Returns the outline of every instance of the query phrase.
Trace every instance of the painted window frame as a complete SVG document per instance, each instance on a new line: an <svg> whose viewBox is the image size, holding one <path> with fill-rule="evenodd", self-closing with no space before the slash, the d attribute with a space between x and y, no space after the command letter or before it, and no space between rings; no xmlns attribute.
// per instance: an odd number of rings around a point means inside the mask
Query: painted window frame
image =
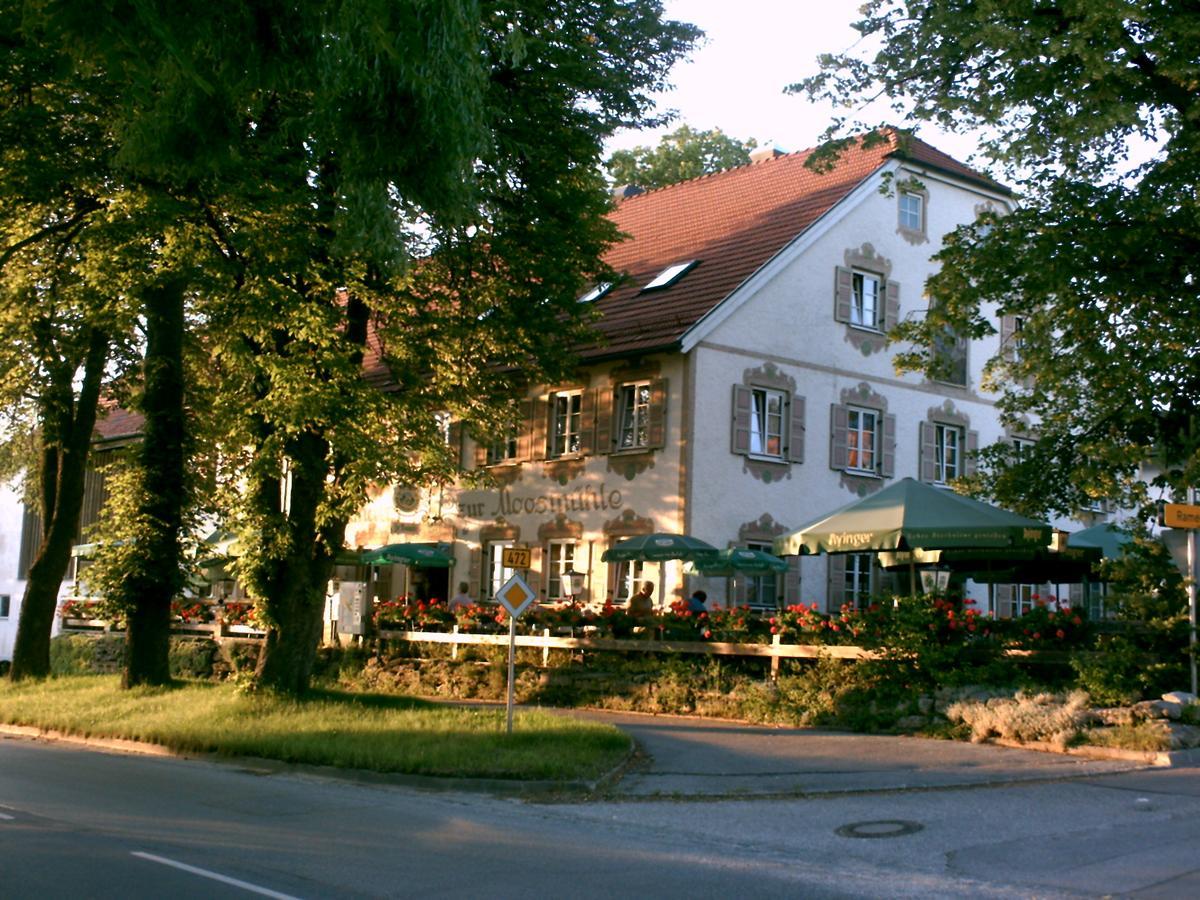
<svg viewBox="0 0 1200 900"><path fill-rule="evenodd" d="M944 485L966 473L963 459L966 441L966 430L963 426L944 422L934 422L935 470L934 484ZM947 459L947 449L953 449L953 473L950 475L950 465ZM953 448L948 448L947 439L953 435Z"/></svg>
<svg viewBox="0 0 1200 900"><path fill-rule="evenodd" d="M488 541L485 546L484 582L481 593L484 600L494 601L498 591L516 571L504 566L502 560L502 551L513 547L516 543L511 539L500 539Z"/></svg>
<svg viewBox="0 0 1200 900"><path fill-rule="evenodd" d="M885 317L886 295L886 280L881 274L854 267L851 271L851 289L850 326L878 332L882 332ZM869 283L873 285L871 311L868 322L867 309L867 287Z"/></svg>
<svg viewBox="0 0 1200 900"><path fill-rule="evenodd" d="M623 382L617 386L616 393L617 406L615 443L614 452L625 452L649 449L651 445L650 436L651 408L654 400L651 379Z"/></svg>
<svg viewBox="0 0 1200 900"><path fill-rule="evenodd" d="M575 557L579 542L574 538L548 540L546 544L544 560L545 591L547 600L557 602L565 600L568 595L563 592L563 584L565 572L574 570Z"/></svg>
<svg viewBox="0 0 1200 900"><path fill-rule="evenodd" d="M877 410L854 405L847 405L847 461L846 472L876 475L881 473L880 456L880 427L882 423L882 414ZM870 434L870 448L864 450L861 444L863 437ZM871 423L869 428L863 427L862 420L869 416ZM860 421L858 427L854 423L855 417ZM864 456L868 457L865 462L860 458Z"/></svg>
<svg viewBox="0 0 1200 900"><path fill-rule="evenodd" d="M921 193L905 189L900 189L898 197L898 224L901 229L916 233L925 233L925 196ZM906 201L915 201L916 205L915 214L910 207L906 209ZM915 215L916 223L911 223L910 218Z"/></svg>
<svg viewBox="0 0 1200 900"><path fill-rule="evenodd" d="M788 392L781 389L751 386L750 436L750 447L748 456L782 462L785 458L784 441L784 424L788 417ZM772 420L778 422L774 433L770 427ZM773 453L770 448L772 440L776 441L776 449ZM771 400L776 401L776 411L771 411Z"/></svg>
<svg viewBox="0 0 1200 900"><path fill-rule="evenodd" d="M554 391L550 396L549 411L549 432L547 438L547 457L552 459L577 456L582 453L582 435L583 429L582 412L584 391L580 389Z"/></svg>

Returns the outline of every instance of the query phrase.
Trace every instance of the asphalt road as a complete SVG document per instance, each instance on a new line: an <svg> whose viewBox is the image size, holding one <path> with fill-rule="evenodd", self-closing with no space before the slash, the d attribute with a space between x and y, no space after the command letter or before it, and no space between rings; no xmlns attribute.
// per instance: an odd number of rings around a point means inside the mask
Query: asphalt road
<svg viewBox="0 0 1200 900"><path fill-rule="evenodd" d="M19 739L0 739L0 897L14 897L369 897L1048 897L1120 894L1149 897L1200 897L1200 770L1138 771L1032 783L735 800L656 798L539 804L457 793L431 793L194 761L115 754Z"/></svg>

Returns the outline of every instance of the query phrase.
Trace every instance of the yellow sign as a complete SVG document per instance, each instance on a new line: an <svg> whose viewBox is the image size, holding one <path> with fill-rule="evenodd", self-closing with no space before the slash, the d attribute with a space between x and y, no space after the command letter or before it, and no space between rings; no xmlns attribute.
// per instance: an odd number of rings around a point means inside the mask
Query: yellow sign
<svg viewBox="0 0 1200 900"><path fill-rule="evenodd" d="M515 574L497 591L496 598L509 612L515 618L519 617L535 598L535 594L519 574Z"/></svg>
<svg viewBox="0 0 1200 900"><path fill-rule="evenodd" d="M502 548L502 564L505 568L514 569L529 569L531 566L531 550L528 548L510 548Z"/></svg>
<svg viewBox="0 0 1200 900"><path fill-rule="evenodd" d="M1200 506L1196 505L1176 504L1169 503L1164 505L1164 525L1175 528L1192 529L1200 528Z"/></svg>

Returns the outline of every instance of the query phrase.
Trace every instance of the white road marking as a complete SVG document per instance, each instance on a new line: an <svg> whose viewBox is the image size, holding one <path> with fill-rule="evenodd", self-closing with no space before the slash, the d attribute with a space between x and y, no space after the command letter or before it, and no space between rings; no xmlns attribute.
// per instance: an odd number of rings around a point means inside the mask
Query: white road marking
<svg viewBox="0 0 1200 900"><path fill-rule="evenodd" d="M168 866L193 874L246 890L253 893L282 900L299 900L299 898L214 872L159 856L139 851L131 851L133 856Z"/></svg>

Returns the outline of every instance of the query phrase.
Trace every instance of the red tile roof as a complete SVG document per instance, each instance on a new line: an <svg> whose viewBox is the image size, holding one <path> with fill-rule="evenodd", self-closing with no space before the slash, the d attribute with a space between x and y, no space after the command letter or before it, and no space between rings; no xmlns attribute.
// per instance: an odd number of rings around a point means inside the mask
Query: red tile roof
<svg viewBox="0 0 1200 900"><path fill-rule="evenodd" d="M119 406L115 402L102 400L94 430L97 437L101 440L113 440L135 436L141 433L145 417L140 413L128 410Z"/></svg>
<svg viewBox="0 0 1200 900"><path fill-rule="evenodd" d="M610 216L628 239L610 249L605 261L627 278L595 303L602 316L598 326L604 340L579 350L585 358L641 352L673 346L684 333L790 242L847 195L865 179L893 158L904 158L1005 194L1007 189L920 140L890 132L887 140L867 150L857 145L845 151L831 171L818 174L804 165L812 150L779 156L623 199ZM641 289L668 265L696 259L699 263L672 286L643 293Z"/></svg>

